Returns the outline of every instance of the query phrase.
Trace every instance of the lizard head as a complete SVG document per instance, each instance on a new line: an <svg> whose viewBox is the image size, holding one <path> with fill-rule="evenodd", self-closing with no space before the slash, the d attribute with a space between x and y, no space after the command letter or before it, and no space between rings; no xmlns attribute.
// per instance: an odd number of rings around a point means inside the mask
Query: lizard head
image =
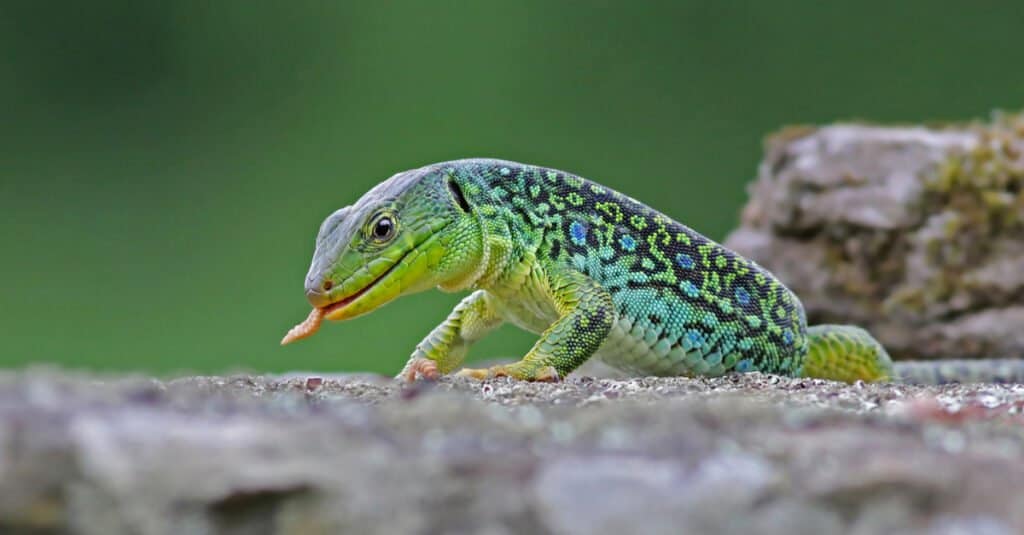
<svg viewBox="0 0 1024 535"><path fill-rule="evenodd" d="M311 265L304 285L308 301L330 320L345 320L370 312L400 296L439 286L446 289L456 289L467 286L480 275L483 253L483 238L481 228L453 174L437 165L396 174L363 195L355 204L339 209L326 218L320 228Z"/></svg>

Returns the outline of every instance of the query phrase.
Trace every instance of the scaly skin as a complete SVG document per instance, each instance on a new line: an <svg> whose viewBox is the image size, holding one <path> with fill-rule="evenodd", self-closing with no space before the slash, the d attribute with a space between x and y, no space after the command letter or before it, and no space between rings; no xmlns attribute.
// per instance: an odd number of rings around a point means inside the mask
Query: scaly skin
<svg viewBox="0 0 1024 535"><path fill-rule="evenodd" d="M756 371L848 381L883 381L897 378L887 353L867 332L852 326L818 326L807 329L803 307L797 297L764 268L647 206L606 187L562 171L498 160L470 159L435 164L395 175L369 192L354 205L335 211L321 226L306 284L306 297L318 310L285 341L312 334L322 317L339 321L365 314L402 295L437 287L447 291L475 289L418 345L400 377L412 379L450 373L459 368L472 344L506 321L540 335L538 341L519 362L487 369L464 369L459 374L476 378L508 375L523 380L559 380L593 355L618 368L642 375L716 376L729 372ZM1000 363L1001 379L1024 377L1020 361ZM958 379L939 369L915 372L915 377L936 381ZM969 379L984 379L988 366L973 366Z"/></svg>

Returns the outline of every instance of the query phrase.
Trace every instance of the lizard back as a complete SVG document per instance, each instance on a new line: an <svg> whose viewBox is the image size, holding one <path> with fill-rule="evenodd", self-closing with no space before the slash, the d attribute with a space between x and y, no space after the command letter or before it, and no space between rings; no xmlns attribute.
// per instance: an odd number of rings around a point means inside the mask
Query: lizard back
<svg viewBox="0 0 1024 535"><path fill-rule="evenodd" d="M797 297L767 270L681 223L613 189L563 171L498 160L473 159L456 162L449 169L473 198L488 198L487 217L504 219L520 256L531 251L538 259L571 267L594 279L611 294L619 316L598 356L617 368L659 375L715 375L731 371L760 371L790 375L799 375L807 350L807 328L803 308Z"/></svg>

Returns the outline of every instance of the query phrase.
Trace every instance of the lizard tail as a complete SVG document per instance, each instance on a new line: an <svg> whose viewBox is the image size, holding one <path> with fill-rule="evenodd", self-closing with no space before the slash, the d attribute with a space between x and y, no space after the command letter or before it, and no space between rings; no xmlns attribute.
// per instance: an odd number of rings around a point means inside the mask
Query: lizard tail
<svg viewBox="0 0 1024 535"><path fill-rule="evenodd" d="M809 345L802 376L806 377L827 379L851 383L858 380L871 382L882 381L933 385L955 383L1024 383L1024 359L953 360L893 362L883 346L862 328L850 325L816 325L808 328Z"/></svg>
<svg viewBox="0 0 1024 535"><path fill-rule="evenodd" d="M840 381L851 383L858 380L871 382L895 380L897 377L890 357L881 344L862 328L850 325L816 325L808 328L808 352L804 363L802 376Z"/></svg>

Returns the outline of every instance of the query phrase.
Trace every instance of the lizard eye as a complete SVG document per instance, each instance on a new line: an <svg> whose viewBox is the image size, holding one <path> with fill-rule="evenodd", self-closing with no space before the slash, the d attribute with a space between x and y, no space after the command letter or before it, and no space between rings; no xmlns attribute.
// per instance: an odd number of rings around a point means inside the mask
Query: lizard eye
<svg viewBox="0 0 1024 535"><path fill-rule="evenodd" d="M394 221L388 216L382 216L373 224L372 233L373 238L379 241L386 241L392 238L394 234L395 226Z"/></svg>

